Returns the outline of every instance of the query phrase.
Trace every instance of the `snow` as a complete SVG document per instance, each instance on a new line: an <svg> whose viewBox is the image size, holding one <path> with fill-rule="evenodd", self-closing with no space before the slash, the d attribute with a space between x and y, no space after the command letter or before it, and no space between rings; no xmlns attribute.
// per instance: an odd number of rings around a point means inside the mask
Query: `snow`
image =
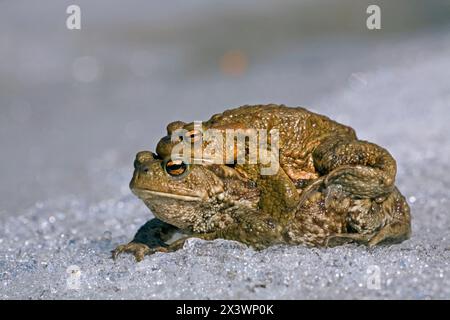
<svg viewBox="0 0 450 320"><path fill-rule="evenodd" d="M41 55L53 54L44 66L27 60L27 50L15 61L16 52L2 48L13 63L1 65L3 83L12 74L9 80L27 88L20 95L11 90L2 94L1 124L2 164L0 223L0 299L312 299L316 298L343 299L450 299L450 84L450 32L446 32L434 32L358 45L350 38L342 42L330 40L322 46L292 46L280 51L275 58L263 58L241 79L225 79L211 71L212 75L178 76L170 58L182 65L177 54L168 57L157 70L147 63L157 79L146 79L125 70L136 70L136 58L131 68L127 63L129 56L120 51L103 54L99 48L59 56L54 49L63 44L50 43ZM206 241L195 239L188 241L183 249L173 253L157 253L136 264L130 255L123 255L115 263L110 257L110 250L130 240L139 227L153 215L128 189L134 154L142 148L153 148L164 131L165 124L176 119L201 120L228 107L257 102L273 102L307 106L355 128L359 136L386 147L398 161L397 185L411 205L413 231L411 239L398 245L369 248L353 245L331 248L308 248L301 246L275 246L262 251L255 251L239 243L224 240ZM74 68L87 59L95 62L95 76L84 69L71 75ZM40 68L48 68L48 78L39 81ZM23 61L33 64L16 71L15 66Z"/></svg>

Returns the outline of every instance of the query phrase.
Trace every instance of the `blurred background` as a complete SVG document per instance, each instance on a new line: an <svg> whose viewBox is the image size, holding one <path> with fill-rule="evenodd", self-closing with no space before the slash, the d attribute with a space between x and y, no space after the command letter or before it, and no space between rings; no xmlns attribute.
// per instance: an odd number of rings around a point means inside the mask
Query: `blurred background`
<svg viewBox="0 0 450 320"><path fill-rule="evenodd" d="M448 99L437 105L433 111L415 97L409 100L416 103L413 115L404 96L401 104L377 106L374 100L391 92L401 92L409 83L405 79L422 76L420 70L395 81L398 69L404 70L418 64L433 63L434 55L449 49L450 0L341 1L321 0L182 1L54 0L31 1L1 0L0 8L0 215L13 215L40 200L71 194L94 200L104 196L102 176L92 172L109 172L123 168L131 175L133 157L138 150L154 148L169 122L176 120L207 120L212 114L244 104L275 103L307 107L353 126L363 137L395 149L391 133L387 139L383 134L389 127L399 131L395 135L401 143L408 141L408 133L415 130L411 127L398 129L398 125L413 118L423 122L434 112L448 118ZM381 30L366 29L367 8L370 3L381 6ZM71 3L81 6L81 30L68 30L66 9ZM367 98L367 104L347 106L340 92L357 93ZM449 75L448 62L436 74L436 81L443 82ZM386 92L381 85L371 86L372 81L383 81L392 87ZM417 90L432 90L433 83L428 87L417 86ZM381 69L384 73L381 80L375 76Z"/></svg>

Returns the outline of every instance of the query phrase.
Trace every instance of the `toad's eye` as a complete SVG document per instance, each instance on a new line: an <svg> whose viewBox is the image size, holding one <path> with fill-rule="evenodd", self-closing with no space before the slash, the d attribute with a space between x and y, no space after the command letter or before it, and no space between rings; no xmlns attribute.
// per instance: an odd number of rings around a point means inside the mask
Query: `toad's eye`
<svg viewBox="0 0 450 320"><path fill-rule="evenodd" d="M186 133L185 136L186 141L195 142L196 142L201 139L202 133L203 132L193 129L195 130L191 130Z"/></svg>
<svg viewBox="0 0 450 320"><path fill-rule="evenodd" d="M164 168L166 172L166 173L170 175L175 177L180 176L186 172L188 168L187 164L180 160L170 160L166 162L165 161Z"/></svg>

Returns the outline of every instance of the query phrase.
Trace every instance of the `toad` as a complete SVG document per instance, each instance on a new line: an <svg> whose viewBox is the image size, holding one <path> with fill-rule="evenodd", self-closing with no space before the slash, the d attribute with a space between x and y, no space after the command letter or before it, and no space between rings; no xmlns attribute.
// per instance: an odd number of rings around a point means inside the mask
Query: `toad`
<svg viewBox="0 0 450 320"><path fill-rule="evenodd" d="M259 249L276 244L304 244L314 246L332 246L349 242L357 242L372 246L380 243L399 242L409 238L411 229L409 207L404 198L395 186L396 163L387 150L375 144L358 139L353 129L325 117L302 108L292 108L281 105L259 105L239 107L217 114L201 124L200 130L193 123L173 122L167 126L167 136L161 139L156 148L157 154L148 151L138 152L135 162L135 171L129 187L150 209L157 217L144 224L130 243L119 246L113 251L113 258L123 252L133 253L137 260L142 260L145 255L160 251L165 252L180 249L187 238L196 237L208 240L220 238L238 241ZM181 160L173 157L173 150L184 139L193 143L205 130L252 129L275 130L279 131L278 152L279 167L273 175L261 175L262 164L232 163L223 164L206 161L198 163ZM177 230L187 235L171 244L166 243ZM173 140L173 133L181 128L185 135ZM202 142L199 148L206 149L208 145Z"/></svg>

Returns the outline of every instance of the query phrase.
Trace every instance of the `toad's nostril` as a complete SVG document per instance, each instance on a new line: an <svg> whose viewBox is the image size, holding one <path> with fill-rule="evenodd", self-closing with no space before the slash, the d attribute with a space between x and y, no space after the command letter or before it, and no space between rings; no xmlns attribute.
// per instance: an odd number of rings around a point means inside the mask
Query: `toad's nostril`
<svg viewBox="0 0 450 320"><path fill-rule="evenodd" d="M146 151L140 151L136 156L136 158L134 162L134 169L140 172L145 173L149 172L149 166L156 157L152 152Z"/></svg>
<svg viewBox="0 0 450 320"><path fill-rule="evenodd" d="M137 160L134 161L134 166L135 170L139 170L138 171L146 173L149 172L149 167L148 165Z"/></svg>

